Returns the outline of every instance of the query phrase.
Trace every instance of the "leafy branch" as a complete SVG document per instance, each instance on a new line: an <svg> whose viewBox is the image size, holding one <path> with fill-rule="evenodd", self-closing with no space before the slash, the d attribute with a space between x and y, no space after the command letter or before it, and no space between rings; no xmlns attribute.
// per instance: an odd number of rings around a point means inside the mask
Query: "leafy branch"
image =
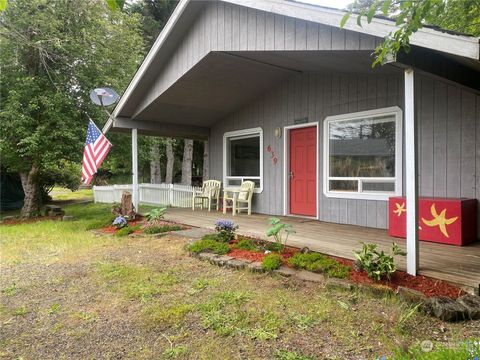
<svg viewBox="0 0 480 360"><path fill-rule="evenodd" d="M408 53L410 50L410 39L413 34L433 19L438 18L445 8L445 0L375 0L372 2L367 2L360 0L355 0L350 9L343 17L340 23L340 27L344 27L352 15L356 15L357 25L361 27L365 19L369 25L375 17L386 17L395 22L396 30L389 33L386 37L383 43L378 46L374 51L375 57L372 67L378 64L384 64L391 59L395 59L399 51L402 50Z"/></svg>

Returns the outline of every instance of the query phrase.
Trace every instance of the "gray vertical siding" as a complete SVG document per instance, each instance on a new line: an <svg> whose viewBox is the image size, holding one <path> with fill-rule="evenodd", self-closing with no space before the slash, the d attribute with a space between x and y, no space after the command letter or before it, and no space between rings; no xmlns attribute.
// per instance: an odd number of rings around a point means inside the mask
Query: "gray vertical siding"
<svg viewBox="0 0 480 360"><path fill-rule="evenodd" d="M206 2L204 7L187 30L183 38L151 86L146 96L139 105L137 111L143 109L167 89L211 51L248 51L281 50L355 50L361 49L372 51L375 47L375 37L340 29L334 30L330 27L281 15L276 15L245 7L217 1Z"/></svg>
<svg viewBox="0 0 480 360"><path fill-rule="evenodd" d="M211 177L222 179L222 160L223 134L228 131L261 126L264 130L264 146L271 145L279 159L277 166L273 165L268 153L264 152L264 191L254 197L255 212L278 214L283 213L283 138L277 140L273 134L275 128L293 124L295 119L308 117L309 121L320 123L319 140L323 140L323 122L326 116L392 106L403 107L403 76L398 76L326 73L303 73L281 84L254 102L235 112L212 127L210 134L210 161ZM374 37L320 24L255 10L218 1L208 2L187 30L169 60L164 65L137 110L144 108L173 84L211 51L317 50L372 50L383 40ZM480 94L447 81L425 75L417 74L415 83L416 101L416 114L419 124L420 195L427 196L470 197L480 198L480 147ZM322 221L352 224L369 227L386 228L388 224L387 203L383 201L355 200L328 198L319 193L319 216ZM320 143L319 164L319 190L323 189L323 164L322 143Z"/></svg>
<svg viewBox="0 0 480 360"><path fill-rule="evenodd" d="M255 211L279 215L283 213L283 136L279 141L273 134L275 128L294 124L295 119L307 117L310 122L320 122L319 185L319 218L324 221L380 228L386 228L388 224L387 201L358 200L327 198L322 194L323 184L323 121L327 116L391 106L398 106L403 109L403 76L382 76L330 73L304 73L290 79L252 103L213 126L211 133L211 176L222 180L222 162L223 132L260 126L264 129L264 146L271 145L278 156L278 163L275 167L264 148L264 192L255 195ZM420 164L419 179L421 196L439 196L480 198L480 173L480 136L480 95L466 88L419 73L416 78L416 115L419 126L419 160Z"/></svg>

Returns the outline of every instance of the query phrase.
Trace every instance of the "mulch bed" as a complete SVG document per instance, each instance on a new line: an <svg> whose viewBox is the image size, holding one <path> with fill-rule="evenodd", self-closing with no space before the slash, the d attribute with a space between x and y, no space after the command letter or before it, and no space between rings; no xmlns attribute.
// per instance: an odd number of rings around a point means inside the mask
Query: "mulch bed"
<svg viewBox="0 0 480 360"><path fill-rule="evenodd" d="M463 290L447 282L420 275L416 276L412 276L401 270L397 270L393 275L390 281L385 280L375 281L369 278L366 272L359 272L354 269L354 261L352 260L330 256L323 254L333 259L342 264L350 267L349 279L354 282L360 284L374 284L387 286L395 291L399 286L404 287L421 292L427 297L445 296L454 299L466 294ZM228 255L235 258L257 262L261 262L267 254L261 252L257 252L232 248ZM292 268L288 263L289 258L300 250L292 247L286 247L284 253L280 254L283 258L283 264ZM252 238L250 239L258 243L263 241ZM230 245L236 243L236 241L232 241Z"/></svg>
<svg viewBox="0 0 480 360"><path fill-rule="evenodd" d="M181 226L183 230L190 228L185 225L173 222L167 221L162 220L156 221L151 225L146 223L143 217L137 215L137 219L128 222L128 227L134 227L138 225L140 226L140 229L135 230L132 234L142 234L144 229L149 226L146 225L155 226ZM102 232L108 234L114 234L120 229L118 229L112 225L111 225L98 229Z"/></svg>

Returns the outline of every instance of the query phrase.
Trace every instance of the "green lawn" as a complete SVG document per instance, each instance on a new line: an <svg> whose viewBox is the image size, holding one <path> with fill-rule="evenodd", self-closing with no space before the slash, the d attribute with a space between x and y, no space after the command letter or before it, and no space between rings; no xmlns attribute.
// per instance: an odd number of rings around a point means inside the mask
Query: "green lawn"
<svg viewBox="0 0 480 360"><path fill-rule="evenodd" d="M413 311L412 307L389 296L378 297L359 291L350 292L324 288L322 284L307 283L269 275L219 268L188 256L184 249L187 239L173 236L158 238L98 236L87 230L111 222L110 205L95 205L90 203L65 206L66 213L78 219L72 222L48 221L15 225L0 225L0 247L1 253L0 358L46 359L51 358L210 359L308 359L338 358L345 359L391 357L396 354L395 359L463 359L479 349L464 342L469 339L480 339L480 321L455 324L449 324ZM419 344L426 339L434 343L433 352L423 352Z"/></svg>

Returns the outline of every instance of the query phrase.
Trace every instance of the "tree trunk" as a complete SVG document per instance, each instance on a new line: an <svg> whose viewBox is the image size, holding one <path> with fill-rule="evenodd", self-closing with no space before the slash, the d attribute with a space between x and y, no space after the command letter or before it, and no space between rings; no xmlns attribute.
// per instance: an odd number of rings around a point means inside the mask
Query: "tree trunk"
<svg viewBox="0 0 480 360"><path fill-rule="evenodd" d="M166 174L165 181L167 184L171 184L173 180L173 175L174 157L172 141L172 139L167 139L166 144L166 158L167 156Z"/></svg>
<svg viewBox="0 0 480 360"><path fill-rule="evenodd" d="M202 177L203 181L205 181L209 179L209 143L208 141L204 141L204 147L203 162L203 166Z"/></svg>
<svg viewBox="0 0 480 360"><path fill-rule="evenodd" d="M161 173L160 152L160 148L158 139L153 139L153 141L150 147L150 182L153 184L160 184L161 182Z"/></svg>
<svg viewBox="0 0 480 360"><path fill-rule="evenodd" d="M24 193L24 204L21 211L21 218L30 218L39 215L39 189L37 181L38 181L38 165L34 164L28 173L24 172L20 172L20 176Z"/></svg>
<svg viewBox="0 0 480 360"><path fill-rule="evenodd" d="M182 176L181 183L184 185L191 185L192 173L193 146L193 140L188 139L184 139L184 151L182 165Z"/></svg>

